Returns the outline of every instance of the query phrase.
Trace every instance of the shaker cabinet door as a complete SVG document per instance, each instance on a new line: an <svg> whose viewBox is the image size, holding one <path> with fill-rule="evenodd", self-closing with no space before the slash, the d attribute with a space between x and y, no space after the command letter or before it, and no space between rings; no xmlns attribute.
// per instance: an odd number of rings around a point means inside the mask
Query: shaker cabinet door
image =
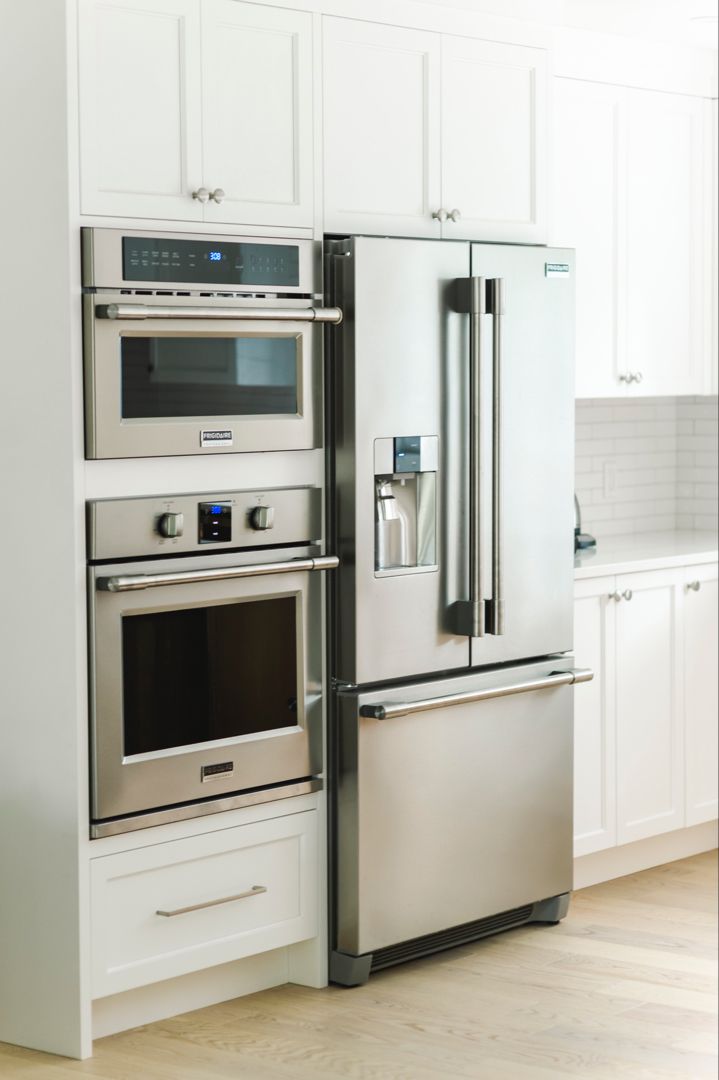
<svg viewBox="0 0 719 1080"><path fill-rule="evenodd" d="M553 184L550 233L551 243L576 248L576 397L583 398L615 396L623 392L625 384L619 377L627 374L621 326L623 293L620 285L623 275L623 190L621 181L625 166L626 89L559 77L554 82Z"/></svg>
<svg viewBox="0 0 719 1080"><path fill-rule="evenodd" d="M594 670L594 680L574 688L574 857L585 855L614 846L616 842L616 721L614 656L616 604L611 598L613 587L612 577L577 582L575 588L574 625L574 650L577 666Z"/></svg>
<svg viewBox="0 0 719 1080"><path fill-rule="evenodd" d="M676 571L656 571L617 576L616 647L616 691L618 842L623 845L684 826L684 796L680 645L678 633Z"/></svg>
<svg viewBox="0 0 719 1080"><path fill-rule="evenodd" d="M686 804L687 826L716 819L718 811L717 759L719 751L717 733L719 718L716 671L716 661L719 650L717 565L685 568L683 588L684 695L686 766Z"/></svg>
<svg viewBox="0 0 719 1080"><path fill-rule="evenodd" d="M439 220L431 215L440 210L439 157L439 122L440 38L436 34L330 17L323 19L324 117L324 188L325 228L327 232L390 234L420 237L440 237Z"/></svg>
<svg viewBox="0 0 719 1080"><path fill-rule="evenodd" d="M205 221L265 225L311 227L313 223L312 64L312 14L265 7L233 0L202 0L203 185L211 192L205 207Z"/></svg>
<svg viewBox="0 0 719 1080"><path fill-rule="evenodd" d="M546 55L544 50L457 37L442 36L442 204L449 212L458 211L457 220L452 215L442 228L444 237L537 243L546 243L545 182L546 160Z"/></svg>
<svg viewBox="0 0 719 1080"><path fill-rule="evenodd" d="M710 242L703 228L703 144L704 118L703 99L630 89L628 96L626 235L626 349L632 368L642 379L631 384L630 392L649 395L701 393L705 388L704 344L703 340L704 246Z"/></svg>
<svg viewBox="0 0 719 1080"><path fill-rule="evenodd" d="M81 167L81 213L148 218L202 220L202 204L191 196L202 183L201 129L200 29L199 8L196 0L90 0L81 0L79 10L80 144Z"/></svg>

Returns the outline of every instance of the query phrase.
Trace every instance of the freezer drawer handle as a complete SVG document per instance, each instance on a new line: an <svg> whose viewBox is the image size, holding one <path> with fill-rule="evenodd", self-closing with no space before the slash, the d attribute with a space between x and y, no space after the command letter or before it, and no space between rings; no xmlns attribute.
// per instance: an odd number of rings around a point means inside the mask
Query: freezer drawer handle
<svg viewBox="0 0 719 1080"><path fill-rule="evenodd" d="M171 572L167 573L101 577L97 579L97 590L116 593L139 590L154 587L222 580L273 574L335 569L339 564L338 556L317 556L319 557L236 567L211 568L203 570Z"/></svg>
<svg viewBox="0 0 719 1080"><path fill-rule="evenodd" d="M98 305L96 309L96 318L113 320L176 319L201 320L243 320L289 322L322 322L338 324L343 320L342 310L336 307L326 308L278 308L222 307L178 305L155 306L140 304L112 304Z"/></svg>
<svg viewBox="0 0 719 1080"><path fill-rule="evenodd" d="M594 676L592 669L573 669L568 671L552 673L545 677L525 682L460 693L441 697L416 700L412 702L382 705L366 705L360 707L360 716L381 720L390 719L421 712L487 700L560 686L590 681Z"/></svg>
<svg viewBox="0 0 719 1080"><path fill-rule="evenodd" d="M259 895L268 891L267 887L254 885L248 890L234 895L181 908L172 910L158 910L154 913L159 916L169 918L212 907L232 902L249 897Z"/></svg>

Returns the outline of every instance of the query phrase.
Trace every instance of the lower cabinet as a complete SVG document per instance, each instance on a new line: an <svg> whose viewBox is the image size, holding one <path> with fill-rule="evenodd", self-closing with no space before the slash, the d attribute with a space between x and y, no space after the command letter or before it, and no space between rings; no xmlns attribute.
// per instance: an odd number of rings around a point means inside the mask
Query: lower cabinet
<svg viewBox="0 0 719 1080"><path fill-rule="evenodd" d="M581 580L575 586L575 652L578 665L593 667L596 679L575 694L575 857L707 821L717 817L717 565L702 565Z"/></svg>
<svg viewBox="0 0 719 1080"><path fill-rule="evenodd" d="M308 811L100 857L91 861L93 997L98 998L287 945L318 935L317 810Z"/></svg>

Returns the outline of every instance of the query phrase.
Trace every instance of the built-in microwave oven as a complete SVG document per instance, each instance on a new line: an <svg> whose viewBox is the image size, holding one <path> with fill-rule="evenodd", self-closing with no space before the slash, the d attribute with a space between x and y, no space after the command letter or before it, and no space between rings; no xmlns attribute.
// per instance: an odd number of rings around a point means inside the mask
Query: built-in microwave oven
<svg viewBox="0 0 719 1080"><path fill-rule="evenodd" d="M96 459L310 449L321 445L321 329L316 323L341 321L340 311L321 307L318 245L310 239L238 237L83 228L82 232L86 458Z"/></svg>

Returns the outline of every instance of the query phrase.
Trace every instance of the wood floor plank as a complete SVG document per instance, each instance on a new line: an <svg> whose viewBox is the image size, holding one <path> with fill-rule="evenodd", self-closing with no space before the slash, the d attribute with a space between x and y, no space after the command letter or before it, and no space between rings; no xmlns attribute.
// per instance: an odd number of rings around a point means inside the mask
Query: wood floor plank
<svg viewBox="0 0 719 1080"><path fill-rule="evenodd" d="M1 1080L272 1080L562 1080L572 1077L594 1080L715 1080L717 1073L716 1011L717 855L709 853L583 890L575 895L567 919L555 927L526 927L373 975L366 987L349 990L331 987L322 992L288 985L98 1040L92 1060L76 1062L0 1044Z"/></svg>

